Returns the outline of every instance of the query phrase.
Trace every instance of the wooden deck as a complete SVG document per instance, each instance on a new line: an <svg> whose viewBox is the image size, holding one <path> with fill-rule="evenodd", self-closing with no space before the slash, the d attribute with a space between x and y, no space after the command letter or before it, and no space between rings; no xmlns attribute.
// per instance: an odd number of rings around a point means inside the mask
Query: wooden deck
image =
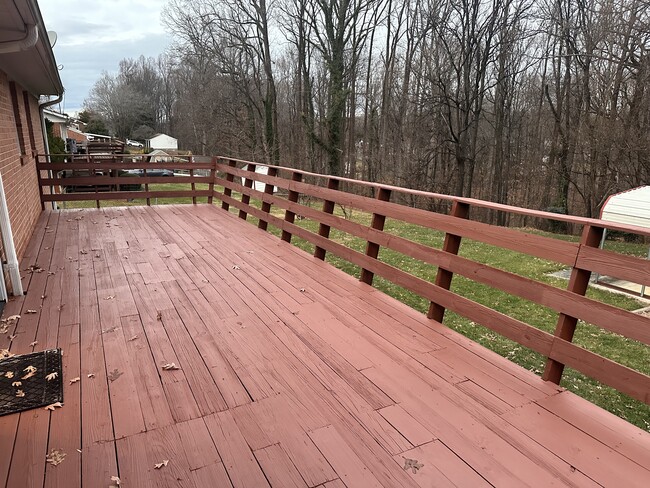
<svg viewBox="0 0 650 488"><path fill-rule="evenodd" d="M117 475L123 487L282 487L609 486L650 486L650 434L643 431L519 367L372 288L212 205L188 205L43 212L20 270L37 263L45 272L25 274L26 297L10 301L4 315L22 314L10 350L16 354L57 347L64 349L65 406L53 412L38 409L0 418L0 484L10 487L108 487ZM45 462L52 448L67 453L64 461L56 467ZM162 370L170 362L181 369ZM166 460L168 464L156 470L153 466Z"/></svg>

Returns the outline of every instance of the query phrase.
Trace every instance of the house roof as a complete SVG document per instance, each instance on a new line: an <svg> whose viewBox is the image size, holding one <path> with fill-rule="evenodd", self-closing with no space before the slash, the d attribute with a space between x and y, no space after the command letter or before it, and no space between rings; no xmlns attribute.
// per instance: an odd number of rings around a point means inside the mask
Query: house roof
<svg viewBox="0 0 650 488"><path fill-rule="evenodd" d="M28 0L17 2L10 0L0 0L0 69L8 74L10 78L18 83L34 95L61 95L64 90L42 16L36 0Z"/></svg>
<svg viewBox="0 0 650 488"><path fill-rule="evenodd" d="M161 136L168 137L175 140L177 139L172 136L170 136L166 134L160 133L156 133L158 134L154 134L151 138L149 138L145 140L150 141L156 138Z"/></svg>
<svg viewBox="0 0 650 488"><path fill-rule="evenodd" d="M57 112L52 110L46 109L43 110L46 119L52 121L50 122L59 123L67 123L68 121L68 116L65 114Z"/></svg>

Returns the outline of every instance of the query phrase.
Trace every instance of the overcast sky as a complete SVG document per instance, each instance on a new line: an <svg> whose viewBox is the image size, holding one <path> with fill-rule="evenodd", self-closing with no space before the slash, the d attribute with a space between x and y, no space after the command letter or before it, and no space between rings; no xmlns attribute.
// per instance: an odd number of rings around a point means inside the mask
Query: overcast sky
<svg viewBox="0 0 650 488"><path fill-rule="evenodd" d="M155 57L166 49L171 42L170 36L166 35L160 20L163 7L167 4L167 0L112 0L100 2L84 0L39 0L39 4L47 29L57 31L58 38L54 51L65 90L65 98L61 108L68 113L79 111L91 87L100 76L102 71L115 72L121 59L128 57L134 58L142 55Z"/></svg>

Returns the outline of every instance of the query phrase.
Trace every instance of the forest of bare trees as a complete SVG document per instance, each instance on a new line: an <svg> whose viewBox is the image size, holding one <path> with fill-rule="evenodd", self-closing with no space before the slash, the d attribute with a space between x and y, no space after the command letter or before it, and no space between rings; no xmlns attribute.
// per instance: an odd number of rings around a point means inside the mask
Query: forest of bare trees
<svg viewBox="0 0 650 488"><path fill-rule="evenodd" d="M607 195L650 182L650 4L645 0L170 0L161 19L176 41L160 59L123 59L117 75L103 74L86 102L87 108L103 117L115 136L141 138L154 131L168 132L194 153L227 155L401 185L424 190L468 196L528 207L596 216Z"/></svg>

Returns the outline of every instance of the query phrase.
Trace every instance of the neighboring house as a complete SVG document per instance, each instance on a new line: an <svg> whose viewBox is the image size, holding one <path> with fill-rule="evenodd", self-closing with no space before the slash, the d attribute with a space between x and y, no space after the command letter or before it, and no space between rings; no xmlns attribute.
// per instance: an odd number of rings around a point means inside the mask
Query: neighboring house
<svg viewBox="0 0 650 488"><path fill-rule="evenodd" d="M36 0L0 0L0 170L5 194L11 234L3 218L3 241L8 271L12 276L15 257L10 256L13 247L18 260L22 257L41 210L36 167L36 154L46 152L43 113L45 107L61 101L63 87L42 17ZM59 97L49 102L39 104L39 97L45 95ZM4 202L0 201L0 213L3 213Z"/></svg>
<svg viewBox="0 0 650 488"><path fill-rule="evenodd" d="M145 145L147 149L176 150L178 149L178 143L177 139L165 134L156 134L151 138L146 140Z"/></svg>
<svg viewBox="0 0 650 488"><path fill-rule="evenodd" d="M59 137L64 140L69 137L68 133L68 129L67 125L69 120L67 115L48 109L44 109L43 112L45 120L50 121L53 125L53 135Z"/></svg>
<svg viewBox="0 0 650 488"><path fill-rule="evenodd" d="M87 135L79 130L76 129L72 127L68 127L67 130L68 138L74 139L79 145L88 141Z"/></svg>
<svg viewBox="0 0 650 488"><path fill-rule="evenodd" d="M155 162L171 162L174 160L173 156L172 156L166 152L161 150L155 150L148 154L151 158L150 161Z"/></svg>

